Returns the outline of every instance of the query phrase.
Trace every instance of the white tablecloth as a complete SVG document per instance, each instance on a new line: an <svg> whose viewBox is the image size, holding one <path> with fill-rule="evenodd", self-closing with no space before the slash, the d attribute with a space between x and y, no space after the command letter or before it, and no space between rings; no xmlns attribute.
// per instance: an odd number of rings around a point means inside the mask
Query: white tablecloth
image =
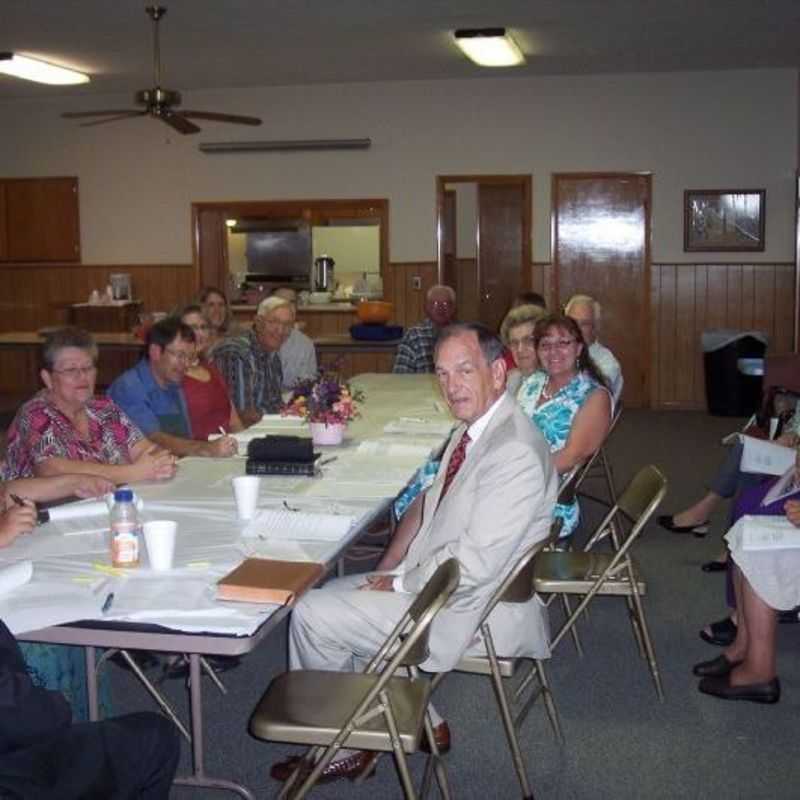
<svg viewBox="0 0 800 800"><path fill-rule="evenodd" d="M121 573L110 568L106 515L87 516L77 521L46 523L0 552L0 564L29 559L34 563L33 578L28 584L0 598L0 616L14 633L81 619L120 620L155 623L179 630L249 635L275 610L274 606L215 601L215 582L245 557L254 555L289 560L307 560L331 564L347 543L403 488L429 453L443 443L450 418L430 375L363 375L352 382L367 395L362 417L351 424L342 447L327 447L322 458L335 457L315 478L262 476L259 507L284 509L284 503L302 511L349 514L358 520L347 536L337 542L276 539L242 536L247 524L237 520L230 478L244 473L245 459L181 459L176 477L167 483L136 484L135 489L143 501L142 519L172 519L179 523L174 570L159 574L149 570L143 541L142 567ZM412 436L385 434L384 427L405 417L424 421L416 426L434 431ZM103 616L101 606L112 591L115 595L111 609ZM291 431L307 436L307 426Z"/></svg>

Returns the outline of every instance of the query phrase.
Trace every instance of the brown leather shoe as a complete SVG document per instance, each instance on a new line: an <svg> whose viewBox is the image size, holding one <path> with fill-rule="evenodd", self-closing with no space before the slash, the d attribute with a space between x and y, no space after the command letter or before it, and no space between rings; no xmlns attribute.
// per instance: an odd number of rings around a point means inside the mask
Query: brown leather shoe
<svg viewBox="0 0 800 800"><path fill-rule="evenodd" d="M342 759L333 761L323 772L317 783L328 783L344 777L354 781L362 775L366 778L374 777L377 758L377 753L370 751L359 751ZM301 760L301 756L292 756L284 761L273 764L270 770L270 775L274 780L285 782L292 774ZM310 770L306 769L300 779L305 778Z"/></svg>
<svg viewBox="0 0 800 800"><path fill-rule="evenodd" d="M448 723L443 721L433 728L434 739L438 750L440 754L444 754L450 751L451 747L451 735ZM431 752L427 738L424 734L420 744L420 750L427 753Z"/></svg>

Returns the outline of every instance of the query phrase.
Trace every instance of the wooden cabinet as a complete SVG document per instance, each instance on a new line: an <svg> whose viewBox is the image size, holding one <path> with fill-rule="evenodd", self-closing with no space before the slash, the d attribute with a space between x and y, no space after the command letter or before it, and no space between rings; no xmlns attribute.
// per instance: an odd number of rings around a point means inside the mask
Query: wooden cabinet
<svg viewBox="0 0 800 800"><path fill-rule="evenodd" d="M55 177L51 178L34 178L0 179L0 260L11 262L80 262L80 237L77 177Z"/></svg>

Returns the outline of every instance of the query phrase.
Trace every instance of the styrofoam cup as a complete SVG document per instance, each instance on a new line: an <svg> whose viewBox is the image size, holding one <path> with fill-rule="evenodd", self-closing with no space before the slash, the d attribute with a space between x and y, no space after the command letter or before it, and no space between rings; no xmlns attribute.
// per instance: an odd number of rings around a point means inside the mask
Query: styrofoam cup
<svg viewBox="0 0 800 800"><path fill-rule="evenodd" d="M172 568L175 546L177 527L177 522L166 520L144 522L143 531L151 569L158 571L170 570Z"/></svg>
<svg viewBox="0 0 800 800"><path fill-rule="evenodd" d="M233 478L233 489L236 502L238 518L242 520L251 520L255 514L258 500L260 484L260 477L256 476L247 475Z"/></svg>

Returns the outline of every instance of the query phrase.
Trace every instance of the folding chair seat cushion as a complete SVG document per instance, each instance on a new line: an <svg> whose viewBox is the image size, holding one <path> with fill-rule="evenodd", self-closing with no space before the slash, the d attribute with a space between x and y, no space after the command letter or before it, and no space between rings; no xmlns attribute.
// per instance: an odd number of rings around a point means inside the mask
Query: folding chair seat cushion
<svg viewBox="0 0 800 800"><path fill-rule="evenodd" d="M590 590L614 557L612 553L562 551L542 552L536 560L534 566L534 588L536 592L545 594L556 593L585 594ZM597 593L603 595L629 595L632 591L629 580L627 570L621 568L615 576L609 576ZM637 590L640 595L646 595L646 584L634 560L632 564Z"/></svg>
<svg viewBox="0 0 800 800"><path fill-rule="evenodd" d="M378 673L344 673L314 670L303 670L281 674L272 681L250 719L250 731L256 737L270 740L313 745L327 745L335 738L352 714L355 707L380 678ZM386 688L396 719L400 741L405 752L412 753L418 750L423 728L424 716L430 693L430 680L423 678L391 677ZM383 715L377 714L353 731L343 746L354 749L392 751L392 743Z"/></svg>

